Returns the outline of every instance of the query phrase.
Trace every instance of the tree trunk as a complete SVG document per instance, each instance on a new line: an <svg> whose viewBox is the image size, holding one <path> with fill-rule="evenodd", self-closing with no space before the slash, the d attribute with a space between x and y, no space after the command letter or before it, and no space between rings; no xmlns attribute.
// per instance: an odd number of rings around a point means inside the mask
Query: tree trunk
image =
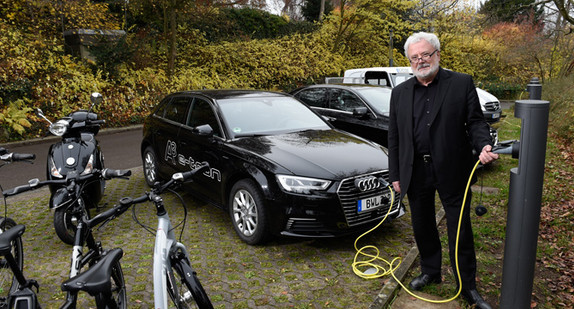
<svg viewBox="0 0 574 309"><path fill-rule="evenodd" d="M176 0L172 0L170 8L169 16L170 22L169 20L170 30L169 42L168 59L168 68L167 72L168 76L170 79L173 73L175 65L175 59L177 55L177 47L176 43L177 39L176 13Z"/></svg>

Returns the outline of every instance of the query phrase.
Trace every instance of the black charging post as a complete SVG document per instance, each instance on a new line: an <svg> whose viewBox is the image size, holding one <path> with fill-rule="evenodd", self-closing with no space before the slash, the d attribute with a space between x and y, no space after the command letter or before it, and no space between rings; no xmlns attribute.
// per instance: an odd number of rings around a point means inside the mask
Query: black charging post
<svg viewBox="0 0 574 309"><path fill-rule="evenodd" d="M549 109L549 102L538 100L521 100L515 102L515 117L522 119L518 167L511 169L510 178L506 235L504 254L502 283L500 308L530 308L536 258L537 243L539 228L547 137Z"/></svg>

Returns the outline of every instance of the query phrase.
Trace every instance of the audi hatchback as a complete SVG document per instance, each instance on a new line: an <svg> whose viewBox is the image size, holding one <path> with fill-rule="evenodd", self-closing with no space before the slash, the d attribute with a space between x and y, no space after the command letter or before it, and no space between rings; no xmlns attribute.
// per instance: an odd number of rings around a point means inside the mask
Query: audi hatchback
<svg viewBox="0 0 574 309"><path fill-rule="evenodd" d="M189 170L207 161L210 169L194 180L188 188L192 194L228 212L234 229L242 240L249 244L261 244L273 235L304 237L332 237L363 231L378 223L388 213L390 218L395 218L405 213L397 198L393 200L388 182L388 166L386 149L377 144L335 129L309 108L288 94L273 92L242 90L206 90L180 92L169 95L160 102L144 123L141 151L146 182L150 185L176 172Z"/></svg>

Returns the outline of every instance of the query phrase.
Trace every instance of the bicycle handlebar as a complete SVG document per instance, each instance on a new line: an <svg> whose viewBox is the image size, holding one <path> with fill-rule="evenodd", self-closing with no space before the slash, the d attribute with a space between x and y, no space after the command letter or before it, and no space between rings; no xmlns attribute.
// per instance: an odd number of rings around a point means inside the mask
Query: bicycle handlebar
<svg viewBox="0 0 574 309"><path fill-rule="evenodd" d="M119 178L125 178L131 175L131 170L121 170L105 169L102 171L96 170L92 173L84 175L75 176L71 178L61 179L47 180L41 181L37 178L29 180L27 185L23 185L10 189L5 190L1 193L6 197L16 195L21 193L40 188L47 185L63 185L67 184L72 180L81 182L97 177L103 177L104 179Z"/></svg>
<svg viewBox="0 0 574 309"><path fill-rule="evenodd" d="M108 169L104 169L102 172L102 177L107 180L114 178L126 178L129 176L131 176L131 170L120 170Z"/></svg>
<svg viewBox="0 0 574 309"><path fill-rule="evenodd" d="M160 194L175 183L181 183L186 180L190 179L193 175L209 166L206 162L199 167L187 172L173 174L172 178L163 185L159 184L154 187L151 192L148 192L136 198L126 197L120 199L119 204L101 213L86 222L91 227L104 223L104 224L118 217L126 211L133 205L142 203L148 201L153 200L155 196Z"/></svg>
<svg viewBox="0 0 574 309"><path fill-rule="evenodd" d="M151 200L154 195L158 195L164 192L165 190L174 185L174 183L180 184L190 179L197 173L205 169L205 168L209 168L209 164L204 161L202 165L192 170L185 172L180 172L173 174L170 180L163 184L157 184L153 187L151 192L136 198L127 197L120 199L120 205L113 208L120 208L124 207L127 209L132 205L142 203Z"/></svg>
<svg viewBox="0 0 574 309"><path fill-rule="evenodd" d="M0 160L4 161L8 161L12 162L19 161L33 160L36 158L35 154L19 153L10 153L6 148L2 147L0 147Z"/></svg>

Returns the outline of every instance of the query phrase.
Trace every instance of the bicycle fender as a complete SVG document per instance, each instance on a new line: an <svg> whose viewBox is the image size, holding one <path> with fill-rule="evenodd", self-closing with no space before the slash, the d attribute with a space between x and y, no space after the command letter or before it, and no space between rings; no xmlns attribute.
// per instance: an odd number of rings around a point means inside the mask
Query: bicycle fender
<svg viewBox="0 0 574 309"><path fill-rule="evenodd" d="M49 205L50 209L55 209L68 205L72 202L72 199L70 195L65 187L63 187L58 189L52 194L50 198Z"/></svg>

